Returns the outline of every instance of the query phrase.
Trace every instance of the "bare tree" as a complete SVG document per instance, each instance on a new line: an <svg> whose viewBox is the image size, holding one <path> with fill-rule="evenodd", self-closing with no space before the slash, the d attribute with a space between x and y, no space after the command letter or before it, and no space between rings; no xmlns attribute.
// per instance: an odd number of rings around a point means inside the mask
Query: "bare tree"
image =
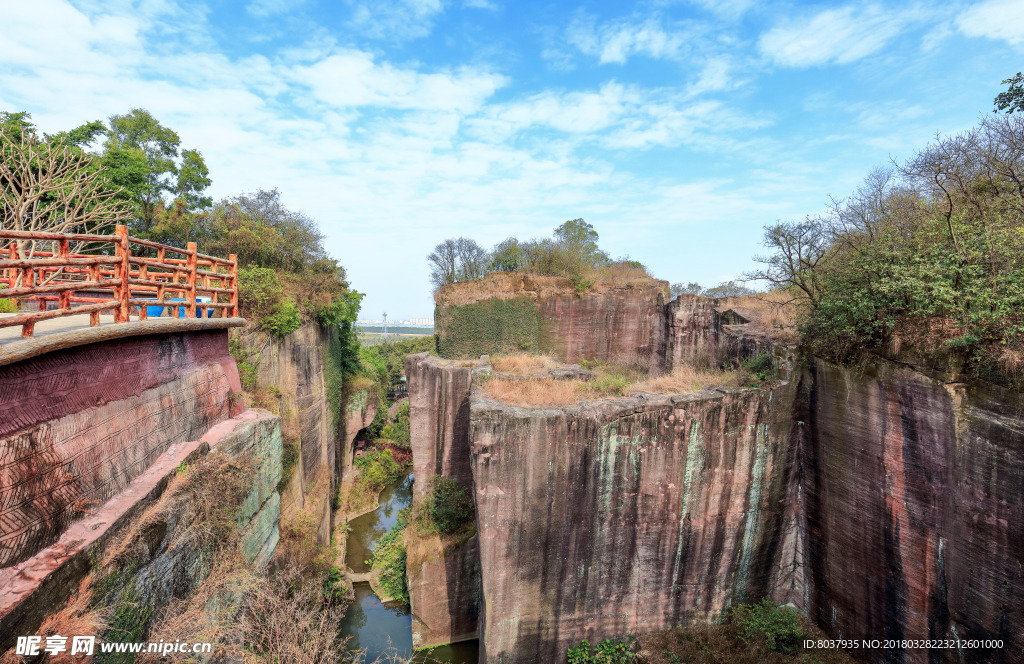
<svg viewBox="0 0 1024 664"><path fill-rule="evenodd" d="M0 228L9 230L68 233L101 232L116 224L133 218L130 205L119 196L119 189L111 185L93 162L93 158L74 145L58 140L42 141L33 133L22 128L0 128ZM24 257L35 252L35 241L18 241L18 249Z"/></svg>
<svg viewBox="0 0 1024 664"><path fill-rule="evenodd" d="M461 237L456 240L456 249L458 264L458 281L468 281L481 278L486 274L489 255L476 241L468 238Z"/></svg>
<svg viewBox="0 0 1024 664"><path fill-rule="evenodd" d="M756 261L766 264L764 268L742 276L745 281L756 280L766 281L774 287L797 287L814 305L817 301L819 289L819 276L817 270L819 264L831 254L832 247L827 221L817 218L809 218L802 222L790 223L780 222L766 228L763 241L764 246L774 250L772 254L754 257Z"/></svg>
<svg viewBox="0 0 1024 664"><path fill-rule="evenodd" d="M458 253L456 239L447 239L437 245L427 258L431 268L431 280L435 292L444 285L455 282L457 278Z"/></svg>

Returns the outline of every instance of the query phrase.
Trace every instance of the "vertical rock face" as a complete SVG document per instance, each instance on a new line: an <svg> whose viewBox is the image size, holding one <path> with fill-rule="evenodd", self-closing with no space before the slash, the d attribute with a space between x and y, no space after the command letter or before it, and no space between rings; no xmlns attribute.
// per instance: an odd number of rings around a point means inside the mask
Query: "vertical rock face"
<svg viewBox="0 0 1024 664"><path fill-rule="evenodd" d="M414 487L414 504L420 504L428 490L430 478L436 475L451 477L467 488L473 487L469 437L471 367L422 354L407 356L405 363L410 403L410 424L415 480ZM476 638L480 603L480 572L477 539L474 535L467 543L446 547L438 537L419 537L407 531L407 569L412 617L413 644L418 648Z"/></svg>
<svg viewBox="0 0 1024 664"><path fill-rule="evenodd" d="M809 610L828 633L846 638L929 639L1003 639L1003 649L980 651L894 649L867 653L871 661L900 662L1018 661L1024 644L1020 622L1024 609L1024 400L1021 395L991 386L944 383L879 359L866 374L840 369L821 361L812 361L804 376L809 425L804 481L807 515L807 558L813 562Z"/></svg>
<svg viewBox="0 0 1024 664"><path fill-rule="evenodd" d="M448 284L438 293L435 317L439 351L447 357L471 357L502 352L542 352L572 364L583 359L614 360L642 360L659 372L663 366L666 341L665 304L668 282L646 278L621 287L603 287L601 291L577 293L568 279L509 273L495 273L478 282Z"/></svg>
<svg viewBox="0 0 1024 664"><path fill-rule="evenodd" d="M556 358L569 363L576 363L582 360L621 360L641 357L658 369L663 365L664 332L664 291L657 285L645 288L616 288L602 293L566 296L538 300L537 305L550 339L550 348Z"/></svg>
<svg viewBox="0 0 1024 664"><path fill-rule="evenodd" d="M335 475L340 480L347 476L352 469L354 454L354 443L359 431L370 425L375 418L378 406L378 393L375 385L368 388L355 389L347 392L344 399L345 417L343 423L343 430L340 434L336 454L336 466Z"/></svg>
<svg viewBox="0 0 1024 664"><path fill-rule="evenodd" d="M785 540L787 485L794 453L789 443L789 413L783 395L753 389L685 396L622 399L560 409L528 410L473 398L471 431L485 614L481 643L487 662L555 662L582 639L655 631L685 622L717 617L729 604L772 594L781 578L776 569L793 563L779 558L793 552Z"/></svg>
<svg viewBox="0 0 1024 664"><path fill-rule="evenodd" d="M228 353L226 329L168 335L136 337L70 348L0 367L0 568L19 562L56 540L72 521L125 488L173 443L196 439L213 425L229 417L231 393L239 388L234 360Z"/></svg>
<svg viewBox="0 0 1024 664"><path fill-rule="evenodd" d="M453 478L465 487L471 487L473 479L470 460L469 423L471 368L449 360L444 360L423 353L406 357L405 364L406 375L410 388L410 427L415 478L414 493L417 502L425 494L430 476L441 475Z"/></svg>
<svg viewBox="0 0 1024 664"><path fill-rule="evenodd" d="M276 397L285 443L299 446L300 461L282 496L282 512L286 515L300 509L310 511L318 521L318 542L323 545L330 541L331 520L330 499L335 483L338 450L341 385L329 385L328 365L333 361L328 352L336 332L315 322L304 322L297 330L283 337L278 337L249 326L237 336L240 346L258 372L256 380L257 389L270 390Z"/></svg>

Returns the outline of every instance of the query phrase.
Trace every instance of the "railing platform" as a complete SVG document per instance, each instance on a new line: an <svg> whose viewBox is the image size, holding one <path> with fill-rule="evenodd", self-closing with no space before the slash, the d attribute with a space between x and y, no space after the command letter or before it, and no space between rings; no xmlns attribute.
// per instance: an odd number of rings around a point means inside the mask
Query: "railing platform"
<svg viewBox="0 0 1024 664"><path fill-rule="evenodd" d="M33 337L26 338L21 336L19 326L0 327L0 367L47 353L83 345L133 336L156 334L167 334L238 327L245 324L244 318L154 318L123 323L115 323L113 315L101 315L98 325L90 325L89 315L74 315L37 322ZM6 317L11 317L17 314L0 314L0 323Z"/></svg>

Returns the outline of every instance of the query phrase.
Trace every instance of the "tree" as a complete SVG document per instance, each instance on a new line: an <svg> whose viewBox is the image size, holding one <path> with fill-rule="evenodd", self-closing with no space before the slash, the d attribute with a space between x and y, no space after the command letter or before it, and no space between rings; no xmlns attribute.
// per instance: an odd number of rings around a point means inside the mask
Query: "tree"
<svg viewBox="0 0 1024 664"><path fill-rule="evenodd" d="M722 282L716 286L704 290L703 295L707 297L719 298L734 297L738 297L755 294L755 291L747 287L741 282L731 280Z"/></svg>
<svg viewBox="0 0 1024 664"><path fill-rule="evenodd" d="M27 113L19 121L9 122L10 114L0 126L0 207L2 211L2 228L15 230L69 233L99 232L130 217L130 209L119 197L119 190L108 180L108 175L94 157L84 152L71 139L58 135L49 140L43 140L26 127ZM26 250L26 243L20 243L22 252Z"/></svg>
<svg viewBox="0 0 1024 664"><path fill-rule="evenodd" d="M495 245L490 255L489 271L496 272L508 272L522 270L526 265L527 256L518 238L510 237L505 240Z"/></svg>
<svg viewBox="0 0 1024 664"><path fill-rule="evenodd" d="M694 282L690 282L685 285L681 283L675 283L670 286L670 293L673 298L683 294L701 295L704 290L700 283Z"/></svg>
<svg viewBox="0 0 1024 664"><path fill-rule="evenodd" d="M997 109L1011 114L1015 111L1024 111L1024 77L1020 71L1015 76L1002 81L1003 84L1008 84L1008 89L995 97L994 104Z"/></svg>
<svg viewBox="0 0 1024 664"><path fill-rule="evenodd" d="M149 233L155 221L158 206L164 202L164 194L182 197L190 210L207 207L212 201L201 194L210 184L209 173L200 153L194 150L182 151L180 167L175 160L179 158L180 139L177 133L162 125L145 109L136 108L123 115L114 115L109 118L110 127L104 153L110 168L126 168L129 172L125 177L117 176L132 185L127 189L139 207L135 231L144 235Z"/></svg>
<svg viewBox="0 0 1024 664"><path fill-rule="evenodd" d="M831 247L828 225L823 219L807 218L804 222L790 223L779 222L765 229L763 244L774 251L770 254L755 257L756 261L765 264L764 268L745 275L744 280L767 281L772 287L781 288L797 287L813 304L817 301L819 289L819 266L829 255Z"/></svg>
<svg viewBox="0 0 1024 664"><path fill-rule="evenodd" d="M488 253L474 240L467 238L461 237L456 240L457 270L458 281L469 281L482 278L486 274L489 257Z"/></svg>
<svg viewBox="0 0 1024 664"><path fill-rule="evenodd" d="M609 262L608 254L600 250L597 243L599 236L592 226L581 218L577 218L566 222L554 229L554 235L556 242L568 249L571 254L585 263L593 265Z"/></svg>

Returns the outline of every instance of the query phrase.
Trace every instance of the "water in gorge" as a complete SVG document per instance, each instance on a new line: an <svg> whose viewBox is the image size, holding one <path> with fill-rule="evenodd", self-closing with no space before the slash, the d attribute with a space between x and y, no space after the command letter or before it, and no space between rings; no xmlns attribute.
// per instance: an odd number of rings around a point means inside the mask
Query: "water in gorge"
<svg viewBox="0 0 1024 664"><path fill-rule="evenodd" d="M347 649L366 650L366 663L372 663L378 656L390 652L389 648L401 655L406 655L412 651L411 616L408 607L399 605L384 605L373 592L367 582L354 583L355 601L349 606L341 626L342 635L351 637L346 645ZM380 498L380 507L351 521L347 542L346 563L353 572L360 573L370 571L366 561L370 559L373 543L387 532L397 520L399 512L412 503L413 475L410 473L395 484L386 488ZM477 664L478 642L474 640L417 653L414 661L418 663L437 662L445 664Z"/></svg>

